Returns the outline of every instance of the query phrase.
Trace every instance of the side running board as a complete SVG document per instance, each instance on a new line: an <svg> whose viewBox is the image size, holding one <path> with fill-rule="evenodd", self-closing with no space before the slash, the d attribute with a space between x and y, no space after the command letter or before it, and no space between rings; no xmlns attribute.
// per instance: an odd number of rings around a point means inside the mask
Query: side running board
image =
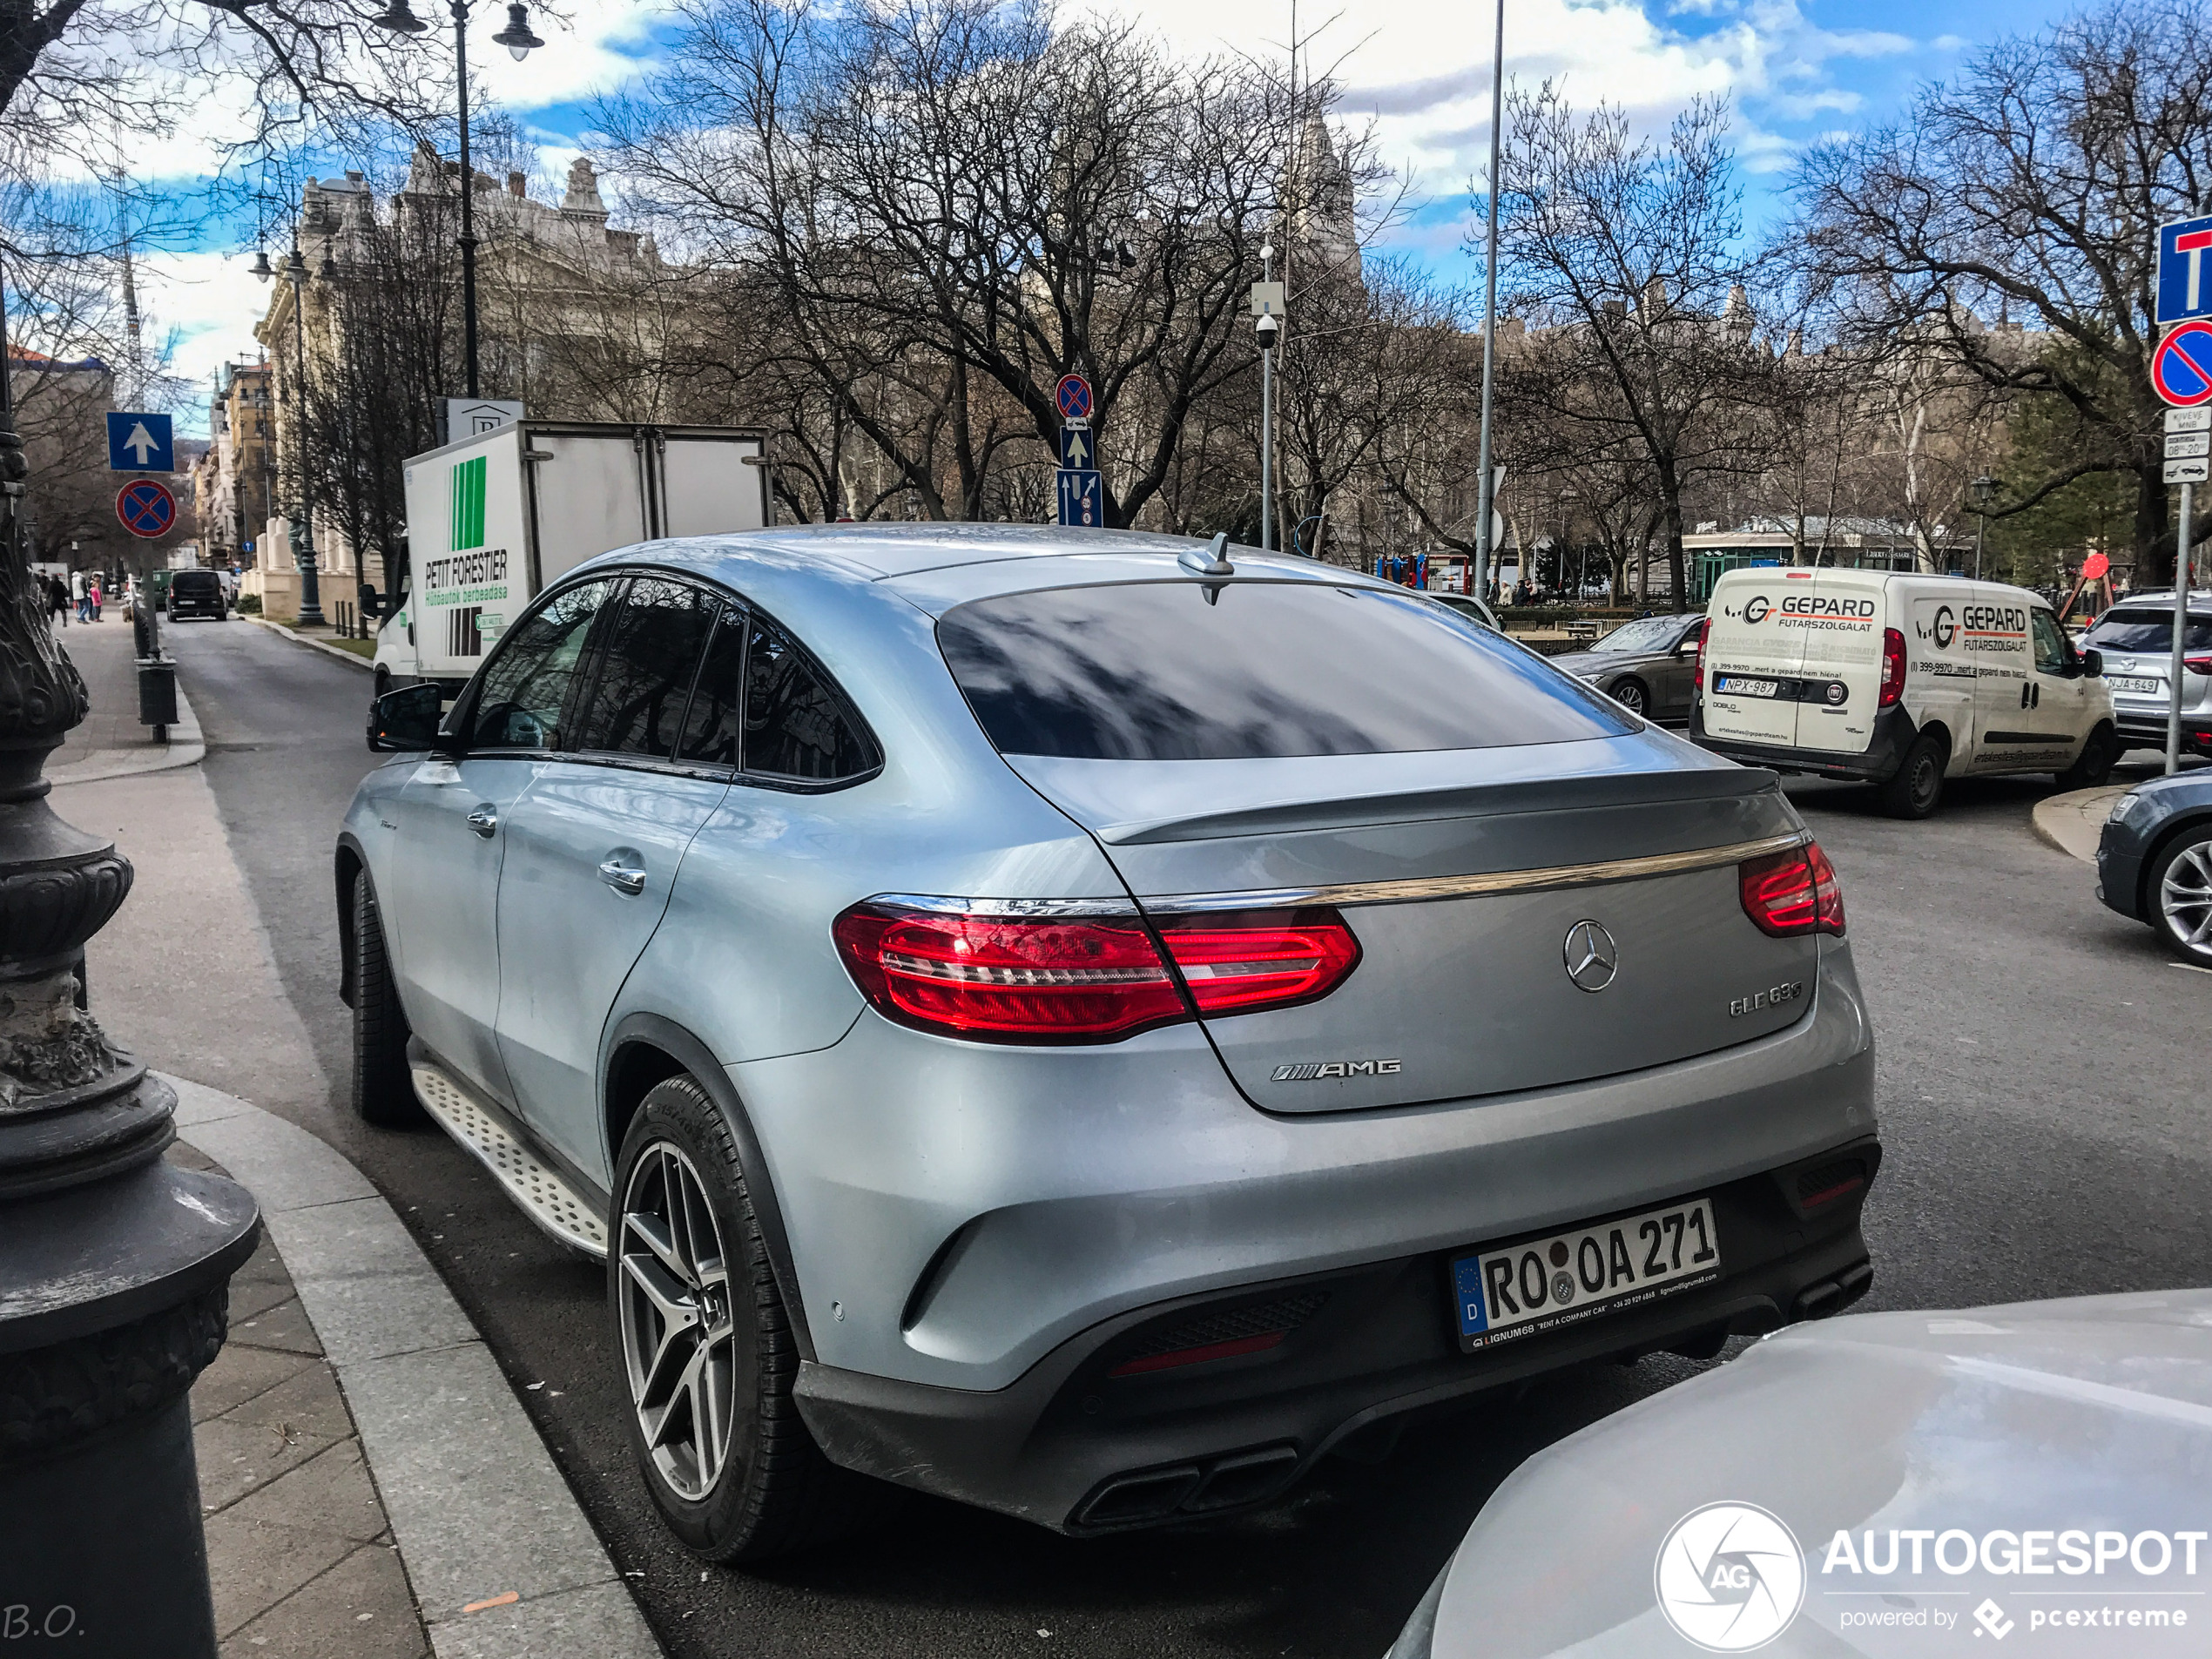
<svg viewBox="0 0 2212 1659"><path fill-rule="evenodd" d="M502 1124L479 1106L466 1089L435 1065L411 1055L410 1064L415 1093L427 1111L461 1145L484 1165L539 1229L559 1243L598 1260L607 1255L607 1235L603 1218L559 1174L546 1166Z"/></svg>

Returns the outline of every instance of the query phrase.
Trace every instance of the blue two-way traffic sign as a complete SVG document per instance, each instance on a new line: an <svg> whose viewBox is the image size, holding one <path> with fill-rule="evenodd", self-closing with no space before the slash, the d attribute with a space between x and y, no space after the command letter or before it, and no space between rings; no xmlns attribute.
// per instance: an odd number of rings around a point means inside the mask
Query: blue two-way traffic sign
<svg viewBox="0 0 2212 1659"><path fill-rule="evenodd" d="M110 470L132 472L174 472L172 417L165 414L111 411L105 415Z"/></svg>
<svg viewBox="0 0 2212 1659"><path fill-rule="evenodd" d="M2212 314L2212 215L2168 223L2160 227L2158 242L2156 320L2161 326Z"/></svg>
<svg viewBox="0 0 2212 1659"><path fill-rule="evenodd" d="M2152 359L2151 374L2155 389L2166 403L2179 408L2193 408L2212 401L2212 321L2191 319L2170 329L2161 340Z"/></svg>
<svg viewBox="0 0 2212 1659"><path fill-rule="evenodd" d="M1102 475L1096 469L1062 468L1057 473L1058 524L1064 526L1103 528Z"/></svg>

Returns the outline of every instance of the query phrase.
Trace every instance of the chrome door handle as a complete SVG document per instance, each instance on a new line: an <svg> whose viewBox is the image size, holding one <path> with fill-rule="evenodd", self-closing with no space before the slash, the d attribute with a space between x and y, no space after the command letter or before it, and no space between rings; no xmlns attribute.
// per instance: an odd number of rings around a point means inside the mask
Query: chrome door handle
<svg viewBox="0 0 2212 1659"><path fill-rule="evenodd" d="M619 854L615 854L602 862L598 867L599 877L605 885L626 895L636 896L643 893L646 881L646 872L641 866L630 862Z"/></svg>
<svg viewBox="0 0 2212 1659"><path fill-rule="evenodd" d="M466 821L470 828L480 837L489 839L494 835L497 828L498 818L496 809L488 803L473 810L467 815Z"/></svg>

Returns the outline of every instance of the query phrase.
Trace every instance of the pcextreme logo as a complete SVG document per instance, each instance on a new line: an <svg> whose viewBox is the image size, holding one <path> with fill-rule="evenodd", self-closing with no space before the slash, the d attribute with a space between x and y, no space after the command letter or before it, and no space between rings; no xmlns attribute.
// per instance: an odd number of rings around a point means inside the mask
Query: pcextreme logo
<svg viewBox="0 0 2212 1659"><path fill-rule="evenodd" d="M448 551L458 552L484 545L488 458L479 456L454 463L451 478Z"/></svg>

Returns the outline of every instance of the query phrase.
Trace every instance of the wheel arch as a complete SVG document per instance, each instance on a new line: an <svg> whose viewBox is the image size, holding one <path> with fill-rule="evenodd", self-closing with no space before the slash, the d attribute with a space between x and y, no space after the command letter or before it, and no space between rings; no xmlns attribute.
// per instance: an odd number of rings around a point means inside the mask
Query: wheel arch
<svg viewBox="0 0 2212 1659"><path fill-rule="evenodd" d="M747 1190L801 1358L812 1363L817 1356L772 1177L741 1096L707 1045L685 1028L659 1015L639 1012L625 1015L608 1032L602 1069L602 1123L605 1136L611 1205L619 1197L611 1193L620 1146L640 1103L652 1086L671 1076L688 1075L704 1089L731 1127L744 1166Z"/></svg>
<svg viewBox="0 0 2212 1659"><path fill-rule="evenodd" d="M366 861L359 845L349 832L341 832L334 855L334 896L338 920L341 958L340 999L346 1007L352 1008L354 997L354 945L352 896L355 880L366 873Z"/></svg>
<svg viewBox="0 0 2212 1659"><path fill-rule="evenodd" d="M2155 921L2150 884L2161 859L2176 842L2187 838L2190 832L2212 829L2212 804L2175 815L2143 849L2136 879L2136 915L2147 923Z"/></svg>
<svg viewBox="0 0 2212 1659"><path fill-rule="evenodd" d="M1952 765L1959 760L1962 751L1948 722L1939 716L1918 725L1913 739L1932 735L1942 744L1944 752L1944 774L1946 779L1952 775Z"/></svg>

